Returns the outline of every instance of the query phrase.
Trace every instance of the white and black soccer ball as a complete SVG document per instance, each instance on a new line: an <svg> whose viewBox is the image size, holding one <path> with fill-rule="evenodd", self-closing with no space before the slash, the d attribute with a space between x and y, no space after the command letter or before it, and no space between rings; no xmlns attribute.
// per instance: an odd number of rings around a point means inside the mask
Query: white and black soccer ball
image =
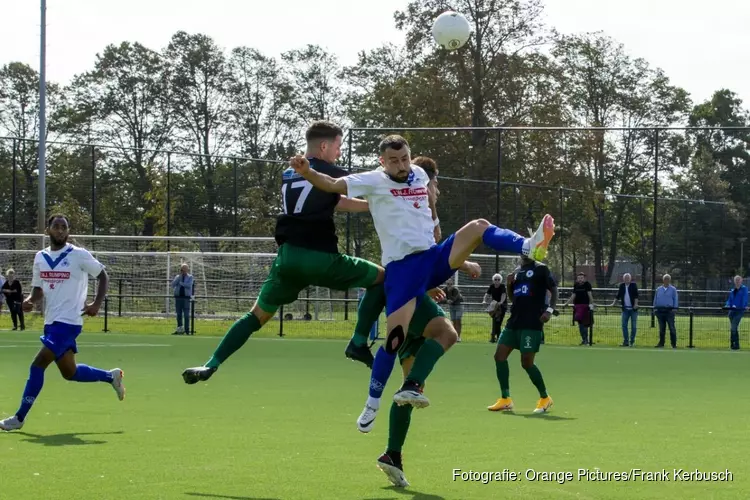
<svg viewBox="0 0 750 500"><path fill-rule="evenodd" d="M432 27L432 35L437 44L448 50L455 50L460 48L466 44L471 34L471 28L468 20L463 14L451 11L447 11L439 15L435 20Z"/></svg>

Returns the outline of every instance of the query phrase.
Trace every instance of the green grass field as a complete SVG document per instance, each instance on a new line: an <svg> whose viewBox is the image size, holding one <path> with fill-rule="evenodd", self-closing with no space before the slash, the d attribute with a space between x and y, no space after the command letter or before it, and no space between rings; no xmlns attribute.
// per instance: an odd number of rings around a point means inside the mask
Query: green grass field
<svg viewBox="0 0 750 500"><path fill-rule="evenodd" d="M187 387L179 376L183 368L204 362L218 341L216 337L86 333L79 340L79 361L104 368L123 367L128 394L122 403L105 384L80 384L63 381L54 367L47 371L45 386L22 431L0 434L2 464L1 499L360 499L579 498L583 499L684 498L750 499L749 425L750 400L745 397L750 361L747 353L707 350L544 346L537 360L556 405L548 415L530 415L538 396L514 354L511 360L511 387L517 407L516 414L496 414L485 410L499 394L492 355L494 346L476 341L459 344L442 359L425 388L432 406L415 412L404 452L406 476L413 485L405 490L394 490L374 464L387 442L388 407L384 408L372 433L362 436L354 424L366 397L367 369L343 358L344 341L296 339L291 332L287 339L253 338L209 382ZM581 469L668 471L670 481L556 481L468 482L453 479L453 470L566 472ZM31 359L39 346L37 331L20 333L0 332L0 415L16 411ZM732 482L679 482L672 480L674 469L733 472ZM401 376L393 376L385 394L390 395L397 389Z"/></svg>
<svg viewBox="0 0 750 500"><path fill-rule="evenodd" d="M346 340L350 337L355 325L356 311L352 309L346 321L342 310L335 312L332 320L311 321L295 320L283 322L283 334L291 338L324 339ZM710 316L695 316L693 320L693 346L697 348L729 349L729 322L725 314L717 313ZM171 334L176 328L175 318L119 317L111 313L107 319L107 330L113 333L134 334ZM619 346L622 342L620 311L608 307L597 312L594 328L594 342L598 345ZM577 327L571 324L571 310L567 307L545 327L545 336L547 344L564 345L576 345L580 343L580 335ZM462 338L470 342L485 342L489 341L490 321L485 313L473 312L464 314ZM233 323L233 319L203 319L199 317L195 322L196 336L222 336ZM658 341L658 327L652 328L649 313L644 311L639 315L637 345L653 347ZM680 315L676 320L679 347L687 347L690 343L690 318L686 315ZM255 335L268 338L277 337L281 329L279 320L274 320ZM104 328L104 317L88 318L84 332L102 332ZM750 317L740 324L740 343L744 346L750 346ZM41 329L43 321L40 315L27 315L27 322L30 329ZM0 331L11 328L10 316L4 312L0 317ZM384 317L381 317L380 334L384 332ZM667 345L670 340L667 332Z"/></svg>

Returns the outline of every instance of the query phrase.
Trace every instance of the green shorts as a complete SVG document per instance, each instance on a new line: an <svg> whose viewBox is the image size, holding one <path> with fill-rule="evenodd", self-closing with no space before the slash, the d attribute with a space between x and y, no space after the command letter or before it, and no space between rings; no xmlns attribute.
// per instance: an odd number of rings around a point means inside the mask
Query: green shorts
<svg viewBox="0 0 750 500"><path fill-rule="evenodd" d="M510 329L506 327L502 331L498 340L498 344L502 344L518 350L523 353L526 352L539 352L541 343L543 338L543 332L540 330L516 329Z"/></svg>
<svg viewBox="0 0 750 500"><path fill-rule="evenodd" d="M416 309L408 328L407 336L404 343L399 350L398 354L401 362L412 356L415 356L425 340L424 333L427 326L434 318L447 316L445 311L427 295L424 295L419 305Z"/></svg>
<svg viewBox="0 0 750 500"><path fill-rule="evenodd" d="M337 253L322 252L291 245L285 243L279 248L268 276L264 282L258 298L258 307L269 313L275 313L280 306L294 302L302 290L311 285L338 290L344 290L370 286L374 284L378 274L378 266L366 260Z"/></svg>

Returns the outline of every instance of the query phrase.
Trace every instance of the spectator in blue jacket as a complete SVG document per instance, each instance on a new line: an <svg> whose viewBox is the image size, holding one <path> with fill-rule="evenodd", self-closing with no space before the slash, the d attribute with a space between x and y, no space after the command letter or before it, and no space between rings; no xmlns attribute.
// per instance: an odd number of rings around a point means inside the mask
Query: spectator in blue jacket
<svg viewBox="0 0 750 500"><path fill-rule="evenodd" d="M177 335L186 333L190 335L190 304L193 291L193 277L189 272L189 264L183 263L180 269L180 273L173 280L172 285L175 301L175 308L177 323L177 330L173 333Z"/></svg>
<svg viewBox="0 0 750 500"><path fill-rule="evenodd" d="M738 330L740 322L748 305L748 289L743 283L743 278L740 276L734 276L734 288L729 293L725 306L729 310L730 330L730 346L732 350L739 350L739 334Z"/></svg>
<svg viewBox="0 0 750 500"><path fill-rule="evenodd" d="M656 291L653 304L654 312L659 324L659 342L655 347L660 348L664 348L666 330L666 326L669 326L672 349L676 348L677 340L675 322L675 314L678 307L678 294L677 290L671 283L671 277L668 273L663 276L663 286L659 287Z"/></svg>

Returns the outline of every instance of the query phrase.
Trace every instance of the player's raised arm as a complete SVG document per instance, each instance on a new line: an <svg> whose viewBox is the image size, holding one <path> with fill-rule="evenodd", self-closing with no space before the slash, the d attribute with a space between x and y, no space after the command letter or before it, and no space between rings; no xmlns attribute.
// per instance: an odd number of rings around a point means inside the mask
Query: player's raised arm
<svg viewBox="0 0 750 500"><path fill-rule="evenodd" d="M349 212L369 212L369 205L367 201L356 198L341 197L338 203L335 208L336 211Z"/></svg>
<svg viewBox="0 0 750 500"><path fill-rule="evenodd" d="M324 192L335 193L346 195L348 190L345 177L335 179L327 175L310 168L310 163L303 155L296 155L290 159L290 165L295 171L309 182L316 188Z"/></svg>

